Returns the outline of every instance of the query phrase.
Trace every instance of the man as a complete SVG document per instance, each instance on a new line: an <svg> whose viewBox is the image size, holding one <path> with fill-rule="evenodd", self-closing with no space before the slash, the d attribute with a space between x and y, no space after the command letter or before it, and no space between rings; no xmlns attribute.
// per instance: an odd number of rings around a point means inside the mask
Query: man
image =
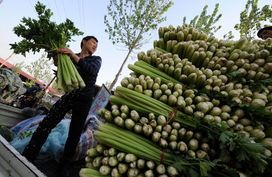
<svg viewBox="0 0 272 177"><path fill-rule="evenodd" d="M267 26L269 27L265 27L259 30L257 34L258 37L264 40L268 38L272 38L272 26Z"/></svg>
<svg viewBox="0 0 272 177"><path fill-rule="evenodd" d="M61 167L60 171L63 171L62 176L68 176L67 172L69 168L69 164L73 159L77 145L79 141L84 125L86 119L95 93L95 84L99 70L100 70L102 60L99 56L95 56L92 54L96 51L98 40L93 36L87 36L82 39L81 44L81 52L78 54L73 53L73 51L68 48L61 48L57 50L58 53L67 54L74 63L86 85L85 88L76 89L62 96L52 107L47 115L39 125L37 129L34 133L29 143L24 150L22 154L29 160L33 162L37 157L42 146L45 142L49 134L54 127L63 119L65 114L72 109L72 114L70 126L67 140L65 146L62 158L59 166Z"/></svg>

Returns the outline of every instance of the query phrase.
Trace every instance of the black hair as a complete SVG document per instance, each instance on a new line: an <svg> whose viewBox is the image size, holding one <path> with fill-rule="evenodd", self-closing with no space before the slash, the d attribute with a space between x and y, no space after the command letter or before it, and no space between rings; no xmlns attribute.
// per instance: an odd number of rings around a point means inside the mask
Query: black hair
<svg viewBox="0 0 272 177"><path fill-rule="evenodd" d="M81 49L83 46L83 41L89 41L87 40L93 39L97 42L98 42L97 38L94 36L87 36L83 38L80 45Z"/></svg>
<svg viewBox="0 0 272 177"><path fill-rule="evenodd" d="M257 34L257 36L261 38L261 33L262 35L263 31L268 30L272 31L272 26L269 26L265 27L259 30Z"/></svg>

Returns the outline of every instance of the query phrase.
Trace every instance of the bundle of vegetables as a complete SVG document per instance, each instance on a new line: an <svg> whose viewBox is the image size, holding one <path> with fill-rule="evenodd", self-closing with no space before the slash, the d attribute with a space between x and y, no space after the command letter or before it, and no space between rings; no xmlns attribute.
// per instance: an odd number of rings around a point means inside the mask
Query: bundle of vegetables
<svg viewBox="0 0 272 177"><path fill-rule="evenodd" d="M155 82L150 77L146 77L147 86L145 86L144 80L133 77L126 77L121 81L122 87L117 87L116 92L116 96L125 98L128 102L123 102L114 95L111 99L112 103L121 104L128 104L135 109L146 113L150 112L166 116L171 112L175 112L177 122L180 117L184 117L179 121L183 124L195 128L199 122L196 120L192 121L192 118L187 118L185 117L193 116L204 120L205 122L217 124L222 122L227 124L233 131L242 133L249 138L251 130L257 129L258 135L264 134L262 130L258 129L250 119L245 116L245 112L240 108L232 108L226 104L221 104L219 100L213 98L212 101L206 94L198 95L196 90L183 88L181 84L173 84L171 83L159 85L160 80L158 77ZM126 120L127 118L126 112L121 111L121 112ZM120 111L112 114L119 117ZM241 130L240 126L245 126L245 130ZM106 117L104 117L109 121L112 120ZM143 86L139 84L135 83L140 83L144 84ZM145 76L141 75L139 76L143 78ZM135 84L129 83L129 80ZM142 106L146 104L146 108ZM126 87L130 89L122 88ZM255 134L251 135L255 137ZM154 83L152 86L151 83Z"/></svg>
<svg viewBox="0 0 272 177"><path fill-rule="evenodd" d="M58 65L57 78L57 84L58 88L67 92L75 88L85 87L85 84L74 65L69 56L61 54L56 53L56 49L65 47L67 46L67 42L71 41L71 37L74 35L81 35L82 33L74 26L73 22L68 19L63 23L57 24L54 22L50 21L50 19L53 14L50 9L46 9L45 5L39 2L35 6L36 11L38 14L38 20L24 17L21 21L22 23L15 27L14 28L14 33L23 39L19 43L10 44L15 53L25 55L26 53L31 51L35 53L43 50L48 53L49 58L53 56L58 60L57 65Z"/></svg>
<svg viewBox="0 0 272 177"><path fill-rule="evenodd" d="M271 176L272 158L272 135L271 131L272 115L272 81L270 68L272 47L271 40L264 41L241 39L237 41L226 41L217 39L188 26L176 27L171 26L159 28L159 40L154 41L154 49L138 53L138 61L128 66L133 72L128 76L123 78L120 86L116 87L114 94L111 98L111 108L100 110L101 117L112 124L101 124L95 135L99 143L125 153L132 154L146 161L152 161L157 165L172 166L176 168L179 176L193 177L198 176L240 176L245 175L249 177L262 176ZM158 147L160 151L165 152L176 157L168 162L164 162L149 158L147 150L153 148L146 146L140 146L144 144L141 140ZM191 173L184 173L184 163L196 162L196 166L186 166L187 171L195 171ZM206 172L200 170L202 166L200 162L205 162ZM149 176L139 170L139 176ZM161 158L159 152L155 158ZM154 176L161 175L153 171ZM107 176L115 176L108 172ZM90 156L86 161L92 161ZM126 173L118 176L128 176ZM133 144L140 141L140 145ZM163 176L171 176L169 173ZM183 163L179 163L181 158Z"/></svg>
<svg viewBox="0 0 272 177"><path fill-rule="evenodd" d="M225 173L228 175L238 176L236 172L219 164L218 162L212 162L204 159L190 158L187 159L178 157L168 152L162 150L148 140L129 131L125 131L110 124L102 124L96 132L95 135L99 142L106 145L99 144L94 148L92 148L87 151L86 163L86 168L81 169L80 173L81 177L85 177L95 175L99 171L99 175L122 176L129 176L127 177L140 176L150 177L159 176L157 177L170 176L172 177L177 176L206 176L209 174L211 175L224 176L219 173ZM216 171L220 168L221 172ZM214 168L218 166L218 169Z"/></svg>
<svg viewBox="0 0 272 177"><path fill-rule="evenodd" d="M240 76L244 76L248 79L252 79L257 80L265 78L268 78L271 71L271 59L270 55L271 47L270 40L262 41L259 40L249 41L243 38L238 41L230 41L218 40L213 37L197 38L193 38L193 40L186 40L186 35L189 36L191 30L191 33L200 33L196 35L201 37L201 32L196 31L195 29L191 27L184 26L179 28L167 27L162 27L159 31L161 37L161 41L165 44L172 43L171 47L167 47L167 45L160 45L158 41L154 41L154 46L165 50L174 54L178 54L182 58L188 58L195 65L199 67L206 67L214 70L219 69L223 72L230 72L237 71ZM183 38L179 37L181 32L185 37ZM172 37L168 37L170 32Z"/></svg>
<svg viewBox="0 0 272 177"><path fill-rule="evenodd" d="M81 169L80 174L81 177L86 177L94 175L98 170L100 176L105 175L109 175L114 177L119 176L126 176L130 177L135 176L147 176L154 177L156 176L161 177L166 175L169 176L177 176L179 171L173 166L168 166L162 163L157 163L152 160L147 160L143 158L139 157L132 153L127 153L116 149L111 147L111 148L104 146L100 144L93 148L89 149L87 152L87 156L85 159L87 163L85 169Z"/></svg>
<svg viewBox="0 0 272 177"><path fill-rule="evenodd" d="M203 118L208 122L214 122L219 123L223 120L229 125L227 126L233 127L233 131L238 131L244 134L248 135L254 127L250 118L251 117L246 117L243 109L240 108L246 108L246 105L240 105L236 104L236 107L232 106L233 110L226 102L225 99L219 98L216 99L216 95L206 94L200 90L192 89L188 88L188 85L182 84L177 83L177 84L172 83L167 79L168 83L162 83L163 79L157 78L153 79L149 76L156 77L150 71L148 76L141 75L137 78L134 73L134 75L130 77L126 77L121 81L121 85L127 88L152 97L175 108L180 111L184 112L185 114L192 115L196 117ZM256 111L251 105L249 112L256 113ZM241 130L240 126L246 126L245 131ZM261 129L257 131L264 134ZM119 87L115 90L118 94ZM152 101L149 107L153 107ZM235 101L234 103L229 105L235 105ZM129 67L133 69L130 65ZM125 91L120 91L123 93Z"/></svg>
<svg viewBox="0 0 272 177"><path fill-rule="evenodd" d="M116 105L112 105L112 111L106 109L101 111L102 116L109 122L111 122L122 128L132 131L145 137L150 138L153 142L158 144L161 148L169 150L173 153L184 154L190 157L196 157L201 159L206 157L210 151L209 139L201 137L205 137L203 133L199 131L194 133L193 129L181 125L183 124L175 120L167 125L167 117L161 115L157 116L153 113L149 113L147 117L142 116L135 110L130 110L127 105L122 105L120 108Z"/></svg>
<svg viewBox="0 0 272 177"><path fill-rule="evenodd" d="M121 87L117 87L115 94L116 96L111 96L111 103L119 105L126 105L132 109L134 109L144 114L151 112L163 119L162 115L167 118L164 127L168 127L169 122L174 120L180 123L187 128L204 132L204 136L205 136L212 142L218 145L213 152L211 153L216 153L215 158L223 154L237 154L232 158L239 162L243 162L244 164L251 163L250 161L244 162L244 159L251 159L258 162L258 170L262 171L266 164L265 160L266 158L263 154L267 153L260 143L252 143L248 137L252 134L254 134L251 136L258 137L254 139L262 139L264 132L257 127L249 133L240 129L238 125L242 126L241 124L238 124L237 127L233 127L233 130L228 130L228 126L227 126L225 121L220 122L216 122L212 120L213 116L208 116L204 119L193 116L188 115L180 111L178 111L166 104L162 102L140 93ZM180 144L177 148L185 149L181 151L187 152L187 147L191 145L185 143L186 137L184 141L182 132L181 134L178 134L176 138L181 140ZM129 117L127 117L125 122L125 126L133 128L134 121L129 121ZM162 147L167 148L167 144L170 144L171 140L165 142L162 137L159 142ZM148 132L152 132L152 128L149 126L145 126ZM204 158L207 154L207 152L199 151ZM117 116L117 118L114 118L114 122L118 125L118 121L117 120L121 118ZM240 134L233 133L231 132L236 129ZM117 115L116 110L111 110L115 113L112 115ZM272 153L267 149L268 155ZM227 148L221 151L222 147ZM238 154L243 155L241 156L237 156ZM236 114L240 113L238 110ZM164 136L167 137L166 132ZM145 134L144 130L142 134ZM197 142L194 139L193 142ZM217 147L222 146L221 148ZM230 161L226 162L229 163Z"/></svg>
<svg viewBox="0 0 272 177"><path fill-rule="evenodd" d="M236 105L236 107L247 108L252 114L256 114L256 111L254 107L258 107L259 110L258 112L264 112L267 114L259 114L258 118L266 119L266 121L270 121L271 113L269 113L262 108L260 109L259 107L267 104L266 109L271 109L271 94L268 92L269 86L266 89L264 86L269 84L271 79L260 80L255 82L249 82L253 84L248 85L244 82L233 81L229 79L227 75L222 74L221 71L217 70L212 71L211 69L202 67L200 70L193 65L186 59L181 60L177 55L165 54L160 53L155 50L151 50L147 52L147 55L142 52L137 55L140 61L136 61L134 65L129 65L129 68L134 71L141 74L147 74L153 77L161 77L163 82L166 83L173 82L177 83L179 82L170 77L173 72L169 72L170 70L161 69L160 65L165 61L170 63L171 67L175 67L174 74L173 78L179 78L178 80L183 83L189 88L198 89L198 93L209 93L209 97L214 98L220 97L221 100L230 105ZM158 67L161 71L154 72L151 68L150 63ZM169 74L164 77L162 70ZM126 79L124 79L123 84L126 87L125 83L127 83ZM170 68L167 63L165 68ZM151 59L156 57L156 61ZM176 75L176 71L178 71L178 75ZM145 63L149 61L149 64ZM262 86L260 91L260 85ZM226 100L230 100L227 103ZM167 58L164 57L167 55ZM266 115L265 117L262 115Z"/></svg>

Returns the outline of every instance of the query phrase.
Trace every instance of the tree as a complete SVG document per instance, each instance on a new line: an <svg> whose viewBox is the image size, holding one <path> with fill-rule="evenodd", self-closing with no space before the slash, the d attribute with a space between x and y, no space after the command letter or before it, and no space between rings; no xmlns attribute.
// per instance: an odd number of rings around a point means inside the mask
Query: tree
<svg viewBox="0 0 272 177"><path fill-rule="evenodd" d="M235 27L234 28L239 31L240 35L240 37L245 37L249 39L253 39L254 38L256 33L261 27L264 22L268 22L268 21L272 22L272 10L271 8L272 6L266 5L264 6L260 9L258 6L258 4L259 0L248 0L245 6L245 8L240 14L240 23L235 25Z"/></svg>
<svg viewBox="0 0 272 177"><path fill-rule="evenodd" d="M223 39L228 40L230 40L234 38L233 32L231 31L229 31L229 32L224 35L223 34Z"/></svg>
<svg viewBox="0 0 272 177"><path fill-rule="evenodd" d="M145 37L149 35L150 37L150 30L157 29L158 24L166 20L166 19L163 15L174 3L170 0L110 0L108 7L108 14L104 16L104 22L106 26L105 32L108 33L109 37L113 44L120 44L128 50L128 52L121 66L109 88L110 90L114 87L123 68L125 64L131 53L135 50L140 48L143 44L147 42Z"/></svg>
<svg viewBox="0 0 272 177"><path fill-rule="evenodd" d="M12 67L12 70L17 73L21 70L23 70L21 69L25 66L24 62L17 62L19 63L15 63L14 67Z"/></svg>
<svg viewBox="0 0 272 177"><path fill-rule="evenodd" d="M188 24L186 21L186 17L183 17L183 25L187 24L200 30L210 35L214 35L221 27L219 24L219 26L215 25L219 20L222 16L222 14L218 14L219 10L219 4L217 3L211 15L208 15L207 13L208 5L205 5L202 10L202 11L198 17L198 15L193 18Z"/></svg>
<svg viewBox="0 0 272 177"><path fill-rule="evenodd" d="M32 75L37 79L39 79L45 81L47 83L49 83L54 76L53 71L52 69L51 69L53 65L53 61L48 59L46 56L48 54L44 54L37 60L32 62L28 65L24 66L25 69Z"/></svg>

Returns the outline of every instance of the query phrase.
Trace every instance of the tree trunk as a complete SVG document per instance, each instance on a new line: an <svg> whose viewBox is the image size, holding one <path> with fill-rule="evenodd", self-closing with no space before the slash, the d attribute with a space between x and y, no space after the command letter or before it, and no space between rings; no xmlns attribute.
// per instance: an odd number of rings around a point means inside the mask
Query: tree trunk
<svg viewBox="0 0 272 177"><path fill-rule="evenodd" d="M127 54L126 57L123 62L119 70L116 75L114 80L113 81L110 85L109 90L111 91L118 80L118 78L121 73L124 66L126 62L129 57L129 56L131 53L133 49L130 49Z"/></svg>

